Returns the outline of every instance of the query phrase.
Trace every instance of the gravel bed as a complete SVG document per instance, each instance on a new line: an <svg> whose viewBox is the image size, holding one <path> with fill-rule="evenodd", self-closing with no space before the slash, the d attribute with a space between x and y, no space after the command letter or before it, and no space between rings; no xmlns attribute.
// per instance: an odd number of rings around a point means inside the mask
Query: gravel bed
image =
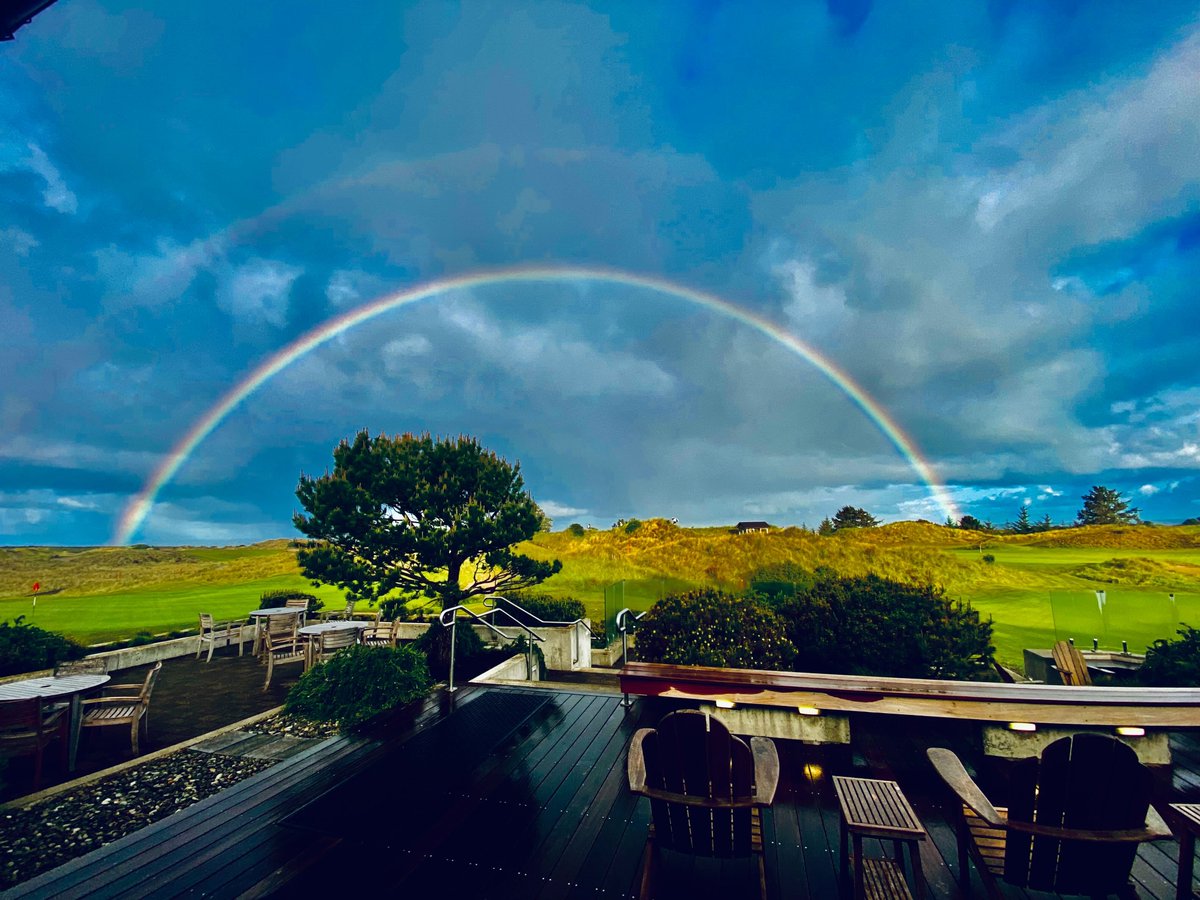
<svg viewBox="0 0 1200 900"><path fill-rule="evenodd" d="M166 817L273 765L274 761L230 757L184 750L133 768L27 808L0 811L0 887L5 889Z"/></svg>
<svg viewBox="0 0 1200 900"><path fill-rule="evenodd" d="M237 757L183 750L51 798L26 809L0 810L0 890L6 889L166 817L274 765L276 761ZM281 713L249 726L248 731L263 734L287 734L307 738L338 735L337 723L311 722Z"/></svg>

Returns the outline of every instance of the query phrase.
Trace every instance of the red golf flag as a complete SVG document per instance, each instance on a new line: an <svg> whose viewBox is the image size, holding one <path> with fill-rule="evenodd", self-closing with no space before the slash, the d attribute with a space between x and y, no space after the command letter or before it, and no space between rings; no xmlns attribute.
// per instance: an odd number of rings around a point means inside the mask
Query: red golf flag
<svg viewBox="0 0 1200 900"><path fill-rule="evenodd" d="M38 592L40 588L40 582L35 582L33 585L32 589L34 593Z"/></svg>

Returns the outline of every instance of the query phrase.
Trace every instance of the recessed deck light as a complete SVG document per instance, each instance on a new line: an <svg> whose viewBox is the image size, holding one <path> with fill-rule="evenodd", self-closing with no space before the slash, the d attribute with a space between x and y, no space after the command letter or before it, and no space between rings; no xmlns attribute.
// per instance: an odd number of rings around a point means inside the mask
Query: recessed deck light
<svg viewBox="0 0 1200 900"><path fill-rule="evenodd" d="M1138 726L1122 726L1116 728L1116 732L1119 736L1130 737L1137 737L1146 736L1145 728Z"/></svg>
<svg viewBox="0 0 1200 900"><path fill-rule="evenodd" d="M733 701L721 699L714 700L716 708L727 709L734 709L736 704Z"/></svg>
<svg viewBox="0 0 1200 900"><path fill-rule="evenodd" d="M1010 730L1021 732L1036 732L1037 728L1036 723L1018 722L1010 722L1008 726Z"/></svg>
<svg viewBox="0 0 1200 900"><path fill-rule="evenodd" d="M801 706L797 707L797 714L808 716L815 716L820 715L820 710L817 708L809 706Z"/></svg>

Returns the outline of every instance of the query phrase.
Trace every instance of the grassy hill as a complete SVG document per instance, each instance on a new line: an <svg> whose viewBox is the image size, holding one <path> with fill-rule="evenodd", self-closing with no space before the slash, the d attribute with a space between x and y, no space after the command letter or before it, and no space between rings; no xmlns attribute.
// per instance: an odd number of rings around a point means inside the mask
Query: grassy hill
<svg viewBox="0 0 1200 900"><path fill-rule="evenodd" d="M1171 637L1178 622L1200 623L1200 527L1111 526L1070 529L1027 535L989 535L919 522L904 522L823 537L797 528L739 535L725 527L682 528L663 520L650 520L635 530L542 533L520 549L533 557L562 560L563 571L543 585L544 592L582 599L594 620L605 618L605 588L622 581L627 589L620 595L609 589L609 616L617 604L643 608L662 592L706 585L741 591L758 568L777 563L791 563L810 570L824 565L846 575L877 574L909 583L935 583L994 618L998 655L1008 663L1020 664L1022 647L1047 646L1057 637L1073 636L1084 647L1096 636L1103 646L1116 647L1125 639L1137 651L1157 637ZM205 548L0 548L0 620L22 614L43 626L89 642L195 626L197 612L210 611L219 617L243 617L266 589L310 587L297 568L294 549L284 540L243 547ZM40 597L34 614L30 587L35 581L56 593ZM328 587L313 591L336 604L341 593ZM1106 591L1105 604L1099 605L1095 590Z"/></svg>

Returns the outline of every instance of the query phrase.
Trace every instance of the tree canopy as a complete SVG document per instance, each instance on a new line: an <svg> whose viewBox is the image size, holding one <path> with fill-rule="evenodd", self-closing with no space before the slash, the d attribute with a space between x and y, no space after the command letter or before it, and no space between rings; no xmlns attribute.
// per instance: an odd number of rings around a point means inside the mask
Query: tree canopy
<svg viewBox="0 0 1200 900"><path fill-rule="evenodd" d="M302 572L314 582L333 584L346 591L349 599L376 600L396 591L436 598L446 608L475 596L531 587L562 569L560 561L542 562L513 552L512 546L535 535L541 523L541 512L526 490L517 464L510 464L469 437L435 439L429 435L371 436L364 430L351 442L343 440L334 451L334 470L316 478L301 475L296 493L305 513L292 517L297 529L311 539L297 554Z"/></svg>
<svg viewBox="0 0 1200 900"><path fill-rule="evenodd" d="M879 524L878 520L864 509L847 505L838 510L831 521L831 527L834 532L846 528L856 528L873 527Z"/></svg>
<svg viewBox="0 0 1200 900"><path fill-rule="evenodd" d="M1090 491L1082 497L1084 503L1077 516L1077 524L1085 525L1137 524L1140 520L1138 507L1129 507L1128 501L1121 497L1117 491L1104 486L1092 486Z"/></svg>

